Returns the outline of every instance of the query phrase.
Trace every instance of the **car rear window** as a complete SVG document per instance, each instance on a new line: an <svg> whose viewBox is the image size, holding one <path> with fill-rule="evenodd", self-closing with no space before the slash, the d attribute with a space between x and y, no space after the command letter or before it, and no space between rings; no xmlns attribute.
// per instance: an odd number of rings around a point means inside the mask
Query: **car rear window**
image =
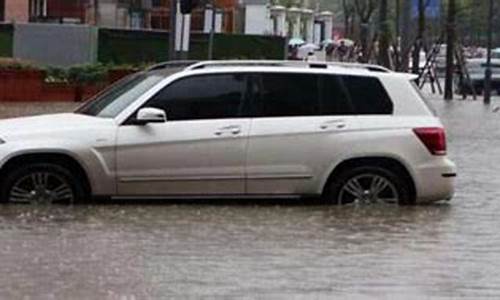
<svg viewBox="0 0 500 300"><path fill-rule="evenodd" d="M378 79L374 77L362 76L342 76L343 83L350 97L350 99L356 113L360 115L381 115L392 114L394 110L394 106L390 98L385 89Z"/></svg>

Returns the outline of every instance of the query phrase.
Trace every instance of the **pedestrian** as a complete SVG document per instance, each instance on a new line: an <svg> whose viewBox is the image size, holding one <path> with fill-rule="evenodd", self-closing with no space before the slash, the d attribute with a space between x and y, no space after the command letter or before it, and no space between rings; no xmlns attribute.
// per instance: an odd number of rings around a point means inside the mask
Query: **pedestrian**
<svg viewBox="0 0 500 300"><path fill-rule="evenodd" d="M337 53L339 61L343 62L344 61L348 51L349 50L345 43L345 41L341 41L340 44L337 49Z"/></svg>

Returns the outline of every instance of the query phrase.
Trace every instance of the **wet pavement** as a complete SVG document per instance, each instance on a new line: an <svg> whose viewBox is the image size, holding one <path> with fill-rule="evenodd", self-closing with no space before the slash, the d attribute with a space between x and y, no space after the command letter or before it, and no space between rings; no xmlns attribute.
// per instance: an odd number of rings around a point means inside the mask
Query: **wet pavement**
<svg viewBox="0 0 500 300"><path fill-rule="evenodd" d="M64 207L25 206L5 205L0 208L0 299L122 299L223 297L274 298L347 298L410 299L443 298L458 299L500 298L500 113L494 113L496 103L487 108L479 102L457 101L450 103L433 101L448 129L450 154L460 168L456 197L449 203L412 207L373 206L367 207L338 207L270 202L194 203L175 202L94 204ZM35 112L32 105L2 105L0 111L3 117ZM44 109L68 110L73 104L52 107L48 103Z"/></svg>

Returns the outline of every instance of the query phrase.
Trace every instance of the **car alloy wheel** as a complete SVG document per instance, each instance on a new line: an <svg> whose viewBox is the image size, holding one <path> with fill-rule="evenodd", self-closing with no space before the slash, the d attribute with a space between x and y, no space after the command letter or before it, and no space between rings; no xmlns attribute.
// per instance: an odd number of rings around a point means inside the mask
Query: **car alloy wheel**
<svg viewBox="0 0 500 300"><path fill-rule="evenodd" d="M59 203L71 203L74 201L75 197L71 184L63 177L56 173L48 171L37 171L35 172L29 173L15 181L8 193L8 201L12 203L48 204Z"/></svg>
<svg viewBox="0 0 500 300"><path fill-rule="evenodd" d="M342 186L338 194L337 203L340 204L352 203L363 204L398 204L400 200L400 196L396 187L391 181L383 176L375 174L361 174L347 180Z"/></svg>

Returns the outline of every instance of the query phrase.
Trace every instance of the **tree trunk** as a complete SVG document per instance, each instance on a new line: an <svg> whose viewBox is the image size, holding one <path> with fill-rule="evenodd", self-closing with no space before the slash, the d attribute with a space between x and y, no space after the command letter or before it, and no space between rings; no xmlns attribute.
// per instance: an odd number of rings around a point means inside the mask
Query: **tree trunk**
<svg viewBox="0 0 500 300"><path fill-rule="evenodd" d="M400 71L407 72L409 65L409 55L408 55L412 45L411 32L411 19L412 1L406 0L403 1L402 24L402 36L400 54L401 52L401 60Z"/></svg>
<svg viewBox="0 0 500 300"><path fill-rule="evenodd" d="M345 37L350 36L349 31L349 24L350 12L349 12L347 7L346 0L342 0L342 6L344 14L344 31L345 29L344 35L347 36Z"/></svg>
<svg viewBox="0 0 500 300"><path fill-rule="evenodd" d="M455 0L448 0L448 6L447 29L447 42L446 65L445 92L444 99L446 100L453 100L453 82L454 64L455 42L456 38L455 33L456 6Z"/></svg>
<svg viewBox="0 0 500 300"><path fill-rule="evenodd" d="M379 64L392 70L391 60L389 51L391 40L391 36L390 27L388 21L388 5L387 0L380 0L379 21L379 38L378 61Z"/></svg>
<svg viewBox="0 0 500 300"><path fill-rule="evenodd" d="M417 35L414 46L413 53L412 73L417 74L419 73L420 57L420 53L422 49L424 42L425 28L426 24L425 7L425 0L419 0L418 5L418 28Z"/></svg>
<svg viewBox="0 0 500 300"><path fill-rule="evenodd" d="M401 13L400 0L395 0L395 29L396 35L395 33L396 39L399 39L400 35L400 15Z"/></svg>
<svg viewBox="0 0 500 300"><path fill-rule="evenodd" d="M368 53L369 51L369 42L370 44L369 38L370 34L369 25L368 23L364 22L360 23L360 36L361 50L362 52L360 57L359 60L360 63L368 63L370 58Z"/></svg>

